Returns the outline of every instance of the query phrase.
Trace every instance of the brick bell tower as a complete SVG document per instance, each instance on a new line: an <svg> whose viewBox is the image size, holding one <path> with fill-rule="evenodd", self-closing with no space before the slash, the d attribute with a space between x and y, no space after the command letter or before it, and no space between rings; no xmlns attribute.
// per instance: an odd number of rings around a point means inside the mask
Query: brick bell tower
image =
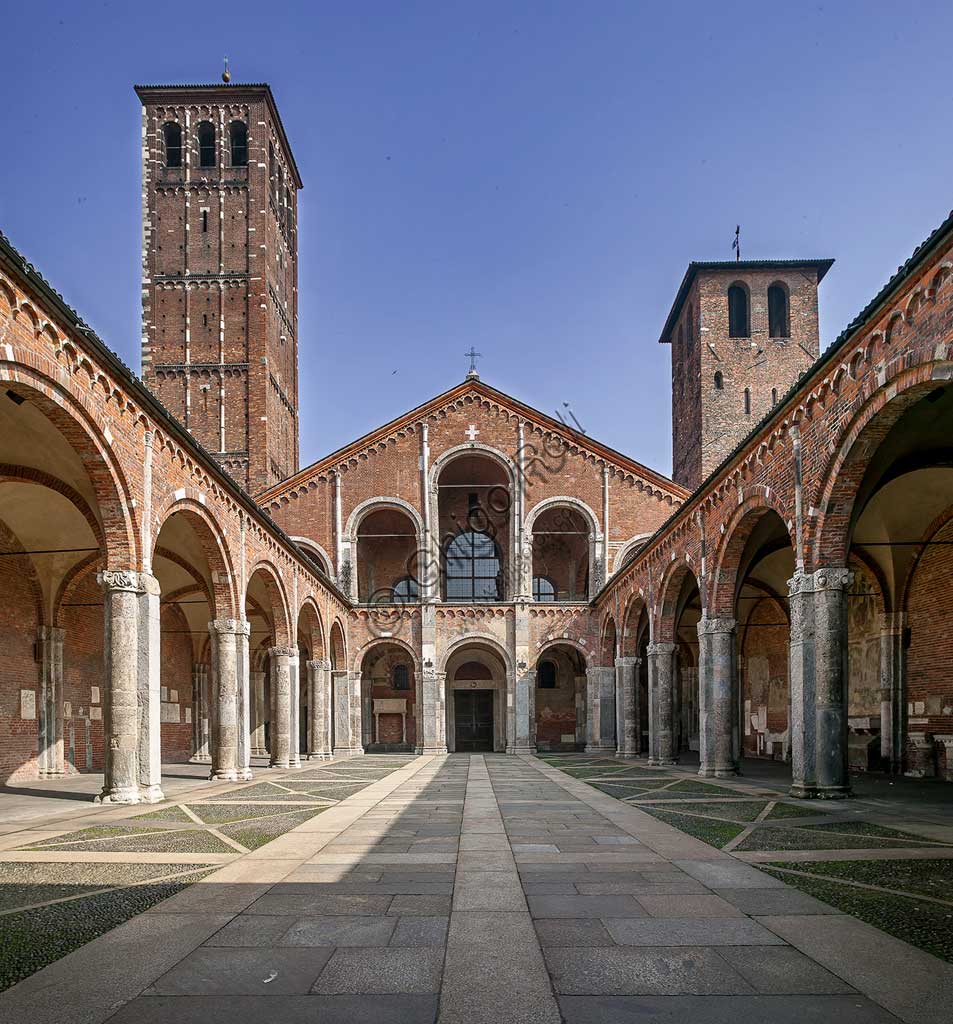
<svg viewBox="0 0 953 1024"><path fill-rule="evenodd" d="M725 459L817 359L819 354L818 287L834 260L692 262L689 266L659 340L672 346L673 480L691 489L696 488Z"/></svg>
<svg viewBox="0 0 953 1024"><path fill-rule="evenodd" d="M234 84L135 87L142 104L142 300L143 306L142 377L163 403L242 486L254 494L298 470L297 255L297 191L303 186L269 86Z"/></svg>

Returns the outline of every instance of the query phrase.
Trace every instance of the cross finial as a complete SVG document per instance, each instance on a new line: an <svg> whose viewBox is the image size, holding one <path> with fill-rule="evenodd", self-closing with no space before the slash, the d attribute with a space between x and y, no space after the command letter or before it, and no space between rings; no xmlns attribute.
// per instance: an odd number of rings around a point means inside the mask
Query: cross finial
<svg viewBox="0 0 953 1024"><path fill-rule="evenodd" d="M481 353L477 352L473 346L471 346L471 350L464 355L469 358L470 362L469 370L467 374L467 379L479 379L479 375L476 368L476 360L482 357Z"/></svg>

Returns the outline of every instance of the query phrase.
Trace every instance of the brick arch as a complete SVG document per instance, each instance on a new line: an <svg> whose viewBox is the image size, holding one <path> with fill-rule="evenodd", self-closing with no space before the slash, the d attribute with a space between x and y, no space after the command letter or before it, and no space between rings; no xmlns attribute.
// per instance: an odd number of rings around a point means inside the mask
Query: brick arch
<svg viewBox="0 0 953 1024"><path fill-rule="evenodd" d="M810 562L813 567L846 565L853 522L853 506L870 460L891 429L905 413L927 394L938 387L949 386L953 376L953 362L923 362L900 373L880 387L864 404L842 434L836 450L828 462L816 489L813 504L820 512L810 538Z"/></svg>
<svg viewBox="0 0 953 1024"><path fill-rule="evenodd" d="M622 628L620 648L620 653L624 656L638 656L638 627L642 612L647 609L647 605L643 597L636 592L630 594L623 611L622 618Z"/></svg>
<svg viewBox="0 0 953 1024"><path fill-rule="evenodd" d="M584 665L588 665L593 656L592 652L587 650L585 646L578 640L568 637L554 637L543 642L536 654L536 659L533 665L534 669L538 665L541 659L550 651L555 647L560 646L570 647L582 656Z"/></svg>
<svg viewBox="0 0 953 1024"><path fill-rule="evenodd" d="M659 597L656 614L656 623L652 638L657 642L675 642L677 603L684 580L690 576L698 587L698 577L689 564L682 558L671 563L662 578L659 588Z"/></svg>
<svg viewBox="0 0 953 1024"><path fill-rule="evenodd" d="M86 521L101 548L106 549L105 535L102 527L88 503L76 490L55 476L29 467L0 463L0 482L22 482L48 488L60 494L73 504Z"/></svg>
<svg viewBox="0 0 953 1024"><path fill-rule="evenodd" d="M195 566L175 552L161 545L156 545L153 556L158 556L175 564L185 571L195 582L195 586L205 599L210 609L214 611L215 603L213 595L210 590L207 582Z"/></svg>
<svg viewBox="0 0 953 1024"><path fill-rule="evenodd" d="M709 616L717 618L734 618L736 598L745 568L740 564L745 547L755 527L767 516L775 515L782 525L794 550L794 543L784 517L784 510L765 489L759 489L734 509L726 524L714 560L715 569L711 577L707 604Z"/></svg>
<svg viewBox="0 0 953 1024"><path fill-rule="evenodd" d="M420 660L417 654L409 643L397 637L380 637L372 639L366 643L355 653L353 661L353 669L357 672L362 672L365 658L377 648L385 646L394 646L405 652L412 660L415 673L419 674L421 670Z"/></svg>
<svg viewBox="0 0 953 1024"><path fill-rule="evenodd" d="M302 602L297 615L296 635L300 645L302 636L302 624L303 620L311 619L307 632L309 636L309 645L312 659L323 659L325 655L325 644L323 622L321 614L316 602L313 597L309 595Z"/></svg>
<svg viewBox="0 0 953 1024"><path fill-rule="evenodd" d="M236 613L237 603L233 584L235 574L226 539L217 522L204 505L194 498L189 496L177 498L173 495L164 502L155 518L154 552L158 552L162 529L173 516L180 515L189 523L206 557L211 578L205 585L211 599L210 608L213 618L240 618Z"/></svg>
<svg viewBox="0 0 953 1024"><path fill-rule="evenodd" d="M37 626L45 623L43 592L32 558L27 554L18 538L2 519L0 519L0 551L7 555L17 556L9 560L22 565L21 577L25 579L32 595L35 611Z"/></svg>
<svg viewBox="0 0 953 1024"><path fill-rule="evenodd" d="M610 614L604 619L600 633L600 660L603 666L614 666L617 652L618 634L614 616Z"/></svg>
<svg viewBox="0 0 953 1024"><path fill-rule="evenodd" d="M878 591L879 612L883 614L892 611L892 603L889 585L880 566L861 548L850 550L848 564L852 564L866 574L876 583ZM898 600L898 608L902 606Z"/></svg>
<svg viewBox="0 0 953 1024"><path fill-rule="evenodd" d="M102 552L97 552L89 555L75 565L68 571L60 582L53 604L53 624L58 627L64 627L61 611L67 604L69 598L91 572L103 567L102 562Z"/></svg>
<svg viewBox="0 0 953 1024"><path fill-rule="evenodd" d="M506 672L511 672L513 668L513 661L508 651L498 638L489 633L479 632L473 632L459 637L450 644L441 660L441 671L445 672L450 660L457 651L468 646L480 647L490 651L502 661Z"/></svg>
<svg viewBox="0 0 953 1024"><path fill-rule="evenodd" d="M335 617L330 628L328 636L328 659L331 663L334 670L339 671L346 669L347 665L347 655L346 634L340 619Z"/></svg>
<svg viewBox="0 0 953 1024"><path fill-rule="evenodd" d="M10 357L16 370L11 370L11 363L0 362L0 387L10 390L25 398L40 411L80 457L96 497L107 564L116 568L132 568L142 563L132 495L124 474L99 426L100 413L91 394L76 395L61 385L64 375L63 368L31 353L14 349Z"/></svg>
<svg viewBox="0 0 953 1024"><path fill-rule="evenodd" d="M277 568L269 561L262 559L251 566L248 575L248 581L246 585L245 600L248 600L248 591L255 575L260 573L265 583L265 588L270 600L270 608L266 609L270 614L275 646L291 647L292 627L289 602Z"/></svg>
<svg viewBox="0 0 953 1024"><path fill-rule="evenodd" d="M907 611L911 587L918 568L922 564L925 553L929 550L925 544L917 554L904 579L902 591L897 600L897 609ZM929 541L946 528L953 519L953 508L948 508L937 517L933 521L924 532L922 539L925 542Z"/></svg>

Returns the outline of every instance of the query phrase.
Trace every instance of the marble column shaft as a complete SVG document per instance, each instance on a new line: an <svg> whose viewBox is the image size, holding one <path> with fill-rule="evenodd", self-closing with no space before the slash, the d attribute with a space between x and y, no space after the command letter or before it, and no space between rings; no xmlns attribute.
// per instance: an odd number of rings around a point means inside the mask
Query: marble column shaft
<svg viewBox="0 0 953 1024"><path fill-rule="evenodd" d="M615 718L616 684L615 679L616 671L614 666L599 666L587 668L587 700L588 738L586 753L616 753L616 725Z"/></svg>
<svg viewBox="0 0 953 1024"><path fill-rule="evenodd" d="M39 743L39 769L42 777L62 775L64 771L62 681L64 629L40 625L38 632L38 648L40 668L40 697L38 711Z"/></svg>
<svg viewBox="0 0 953 1024"><path fill-rule="evenodd" d="M791 622L790 652L792 795L803 797L845 797L850 793L847 765L847 648L846 593L854 574L847 568L820 568L812 573L798 572L789 582Z"/></svg>
<svg viewBox="0 0 953 1024"><path fill-rule="evenodd" d="M655 642L648 644L650 713L650 763L658 765L671 765L677 763L677 756L674 746L674 656L676 645L672 642Z"/></svg>
<svg viewBox="0 0 953 1024"><path fill-rule="evenodd" d="M704 777L729 777L738 773L738 765L734 755L734 733L737 727L734 719L735 697L737 686L737 623L733 618L701 618L697 625L699 641L699 687L700 709L699 719L700 765L698 774Z"/></svg>
<svg viewBox="0 0 953 1024"><path fill-rule="evenodd" d="M211 780L234 781L242 778L239 734L240 726L241 683L239 640L243 633L247 638L249 627L248 622L232 619L222 619L209 622L212 654L212 704L214 708L212 719L213 729L211 751Z"/></svg>
<svg viewBox="0 0 953 1024"><path fill-rule="evenodd" d="M296 652L289 660L290 688L290 721L289 726L290 732L289 759L291 767L300 767L300 709L301 687L300 655Z"/></svg>
<svg viewBox="0 0 953 1024"><path fill-rule="evenodd" d="M270 761L271 767L290 768L291 760L292 669L291 660L297 655L294 648L277 646L268 650L271 669L271 695L272 707L270 735L271 756Z"/></svg>
<svg viewBox="0 0 953 1024"><path fill-rule="evenodd" d="M421 672L420 688L421 702L421 713L420 718L422 735L418 735L416 743L416 751L421 754L447 754L446 727L446 703L445 688L446 674L426 667Z"/></svg>
<svg viewBox="0 0 953 1024"><path fill-rule="evenodd" d="M907 624L906 612L894 612L881 615L880 672L881 702L881 757L894 775L903 771L904 742L906 715L906 652L903 645L903 632Z"/></svg>
<svg viewBox="0 0 953 1024"><path fill-rule="evenodd" d="M190 760L194 763L211 763L209 727L209 670L206 664L193 664L193 734L194 752Z"/></svg>
<svg viewBox="0 0 953 1024"><path fill-rule="evenodd" d="M616 659L617 749L618 756L633 757L640 755L639 722L640 718L638 677L638 670L641 659L636 657L621 657Z"/></svg>
<svg viewBox="0 0 953 1024"><path fill-rule="evenodd" d="M536 754L535 733L535 721L536 673L525 668L517 670L514 689L515 693L514 723L515 733L512 745L508 747L507 752L515 754Z"/></svg>

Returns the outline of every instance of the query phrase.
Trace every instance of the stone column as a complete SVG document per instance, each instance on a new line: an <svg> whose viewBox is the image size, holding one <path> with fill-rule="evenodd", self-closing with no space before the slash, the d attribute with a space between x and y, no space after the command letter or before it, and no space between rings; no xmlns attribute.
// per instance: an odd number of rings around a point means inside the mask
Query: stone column
<svg viewBox="0 0 953 1024"><path fill-rule="evenodd" d="M193 763L211 764L209 726L209 667L204 664L193 664L193 724L194 752L190 760Z"/></svg>
<svg viewBox="0 0 953 1024"><path fill-rule="evenodd" d="M903 645L903 633L907 623L906 613L894 612L881 615L880 674L881 700L881 756L891 773L900 774L903 770L904 740L906 717L906 652Z"/></svg>
<svg viewBox="0 0 953 1024"><path fill-rule="evenodd" d="M334 722L334 742L333 757L338 758L346 758L364 753L360 743L360 697L358 692L356 710L353 705L353 683L350 672L342 670L336 670L331 672ZM359 687L360 675L356 673Z"/></svg>
<svg viewBox="0 0 953 1024"><path fill-rule="evenodd" d="M431 667L425 666L421 673L421 725L422 735L417 737L417 752L423 754L447 754L446 729L446 696L445 689L446 673L436 671Z"/></svg>
<svg viewBox="0 0 953 1024"><path fill-rule="evenodd" d="M37 650L40 667L40 696L38 712L39 740L39 769L41 777L55 777L64 773L62 679L64 629L40 625L38 632Z"/></svg>
<svg viewBox="0 0 953 1024"><path fill-rule="evenodd" d="M252 735L251 736L251 748L253 756L265 756L267 752L265 740L265 723L267 716L267 709L265 697L265 673L261 671L250 671L249 675L250 679L251 703L254 710Z"/></svg>
<svg viewBox="0 0 953 1024"><path fill-rule="evenodd" d="M139 669L138 646L138 573L134 571L107 570L97 575L104 592L104 746L105 750L104 787L96 802L109 803L140 803L138 752L138 673Z"/></svg>
<svg viewBox="0 0 953 1024"><path fill-rule="evenodd" d="M274 647L269 649L271 672L271 685L272 711L270 735L271 758L270 763L271 767L290 768L291 748L291 660L295 655L295 649L288 647Z"/></svg>
<svg viewBox="0 0 953 1024"><path fill-rule="evenodd" d="M699 776L723 778L738 774L738 765L734 755L733 735L736 728L734 715L737 680L736 621L730 618L706 618L698 621L697 630L699 639L700 753Z"/></svg>
<svg viewBox="0 0 953 1024"><path fill-rule="evenodd" d="M574 696L576 717L575 740L576 746L584 749L588 739L587 702L588 692L587 676L581 674L573 677L574 687Z"/></svg>
<svg viewBox="0 0 953 1024"><path fill-rule="evenodd" d="M616 662L617 754L622 757L636 757L640 754L639 719L638 667L641 659L634 657L619 657Z"/></svg>
<svg viewBox="0 0 953 1024"><path fill-rule="evenodd" d="M790 644L792 795L800 797L848 797L846 688L847 684L846 591L854 576L847 568L820 568L812 573L798 572L789 582L791 619L791 640Z"/></svg>
<svg viewBox="0 0 953 1024"><path fill-rule="evenodd" d="M241 620L237 637L236 648L238 679L238 762L239 778L244 781L252 780L251 759L251 736L252 702L250 679L250 656L249 647L250 625L247 621Z"/></svg>
<svg viewBox="0 0 953 1024"><path fill-rule="evenodd" d="M536 673L528 669L524 661L518 665L515 681L514 736L512 745L508 747L507 753L520 754L536 754L535 731L535 693Z"/></svg>
<svg viewBox="0 0 953 1024"><path fill-rule="evenodd" d="M248 630L248 624L231 618L209 622L212 659L212 742L210 779L218 781L236 781L240 779L239 725L240 675L238 640L240 634Z"/></svg>
<svg viewBox="0 0 953 1024"><path fill-rule="evenodd" d="M330 759L332 755L331 728L332 701L331 696L331 673L330 662L323 660L317 660L309 663L309 669L313 664L314 686L314 704L308 708L313 721L311 725L313 737L311 753L321 759Z"/></svg>
<svg viewBox="0 0 953 1024"><path fill-rule="evenodd" d="M587 753L614 754L616 749L615 708L616 671L614 667L596 666L587 669L587 690L588 742L586 748Z"/></svg>
<svg viewBox="0 0 953 1024"><path fill-rule="evenodd" d="M160 587L157 579L151 574L143 572L138 574L139 584L137 599L138 609L138 682L139 728L138 751L140 799L144 802L157 802L164 799L161 787L161 696Z"/></svg>
<svg viewBox="0 0 953 1024"><path fill-rule="evenodd" d="M300 655L296 652L289 660L290 686L290 738L289 759L291 767L300 767Z"/></svg>
<svg viewBox="0 0 953 1024"><path fill-rule="evenodd" d="M361 671L350 671L348 677L349 703L351 722L352 751L354 756L364 755L363 736L362 678Z"/></svg>
<svg viewBox="0 0 953 1024"><path fill-rule="evenodd" d="M650 711L650 763L657 765L675 765L678 759L674 746L674 656L676 645L672 642L658 642L648 644Z"/></svg>

